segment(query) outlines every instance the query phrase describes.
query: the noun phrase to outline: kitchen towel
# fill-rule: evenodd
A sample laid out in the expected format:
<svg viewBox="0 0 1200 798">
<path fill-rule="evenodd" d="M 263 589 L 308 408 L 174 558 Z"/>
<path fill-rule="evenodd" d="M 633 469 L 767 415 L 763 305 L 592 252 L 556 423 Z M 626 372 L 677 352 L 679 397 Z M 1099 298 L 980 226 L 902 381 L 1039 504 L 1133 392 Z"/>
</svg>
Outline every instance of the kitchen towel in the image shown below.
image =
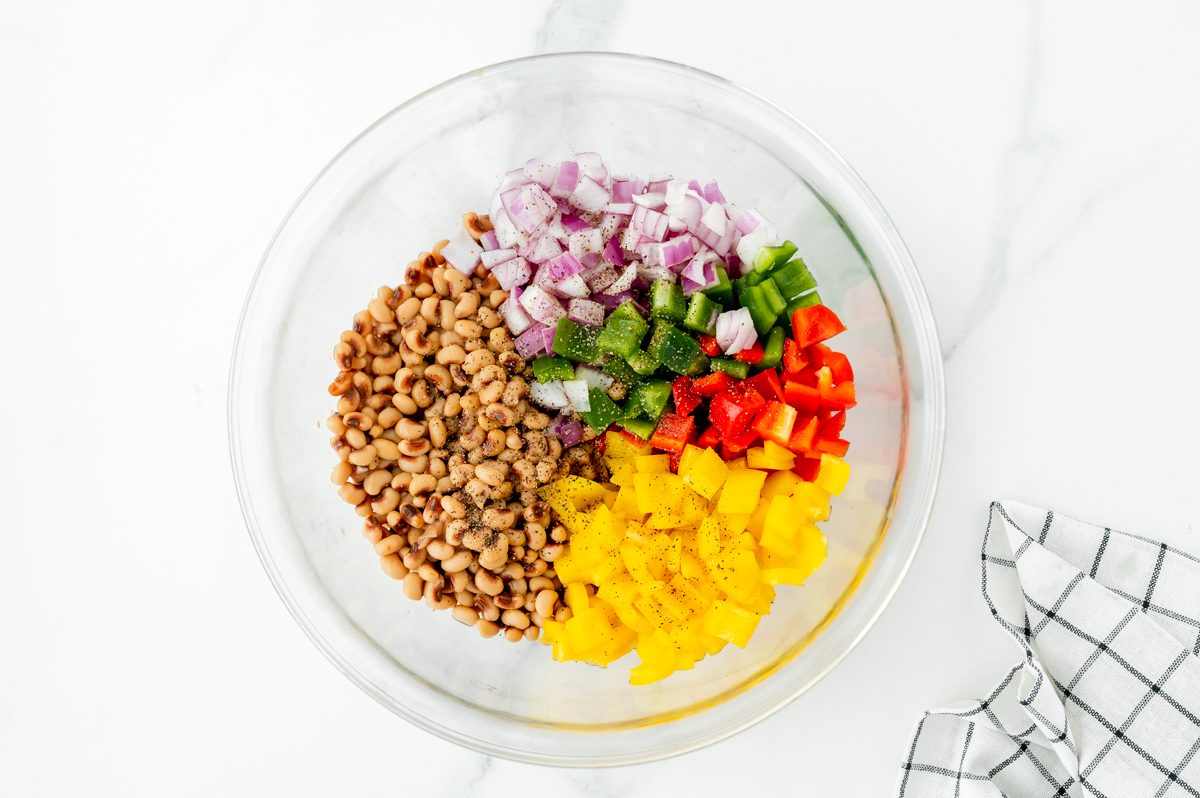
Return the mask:
<svg viewBox="0 0 1200 798">
<path fill-rule="evenodd" d="M 982 592 L 994 619 L 1023 648 L 1024 660 L 1010 671 L 987 698 L 962 709 L 932 709 L 918 722 L 900 775 L 897 794 L 903 798 L 1038 798 L 1054 796 L 1121 798 L 1200 796 L 1200 560 L 1159 542 L 1086 523 L 1011 501 L 993 503 L 982 549 Z"/>
</svg>

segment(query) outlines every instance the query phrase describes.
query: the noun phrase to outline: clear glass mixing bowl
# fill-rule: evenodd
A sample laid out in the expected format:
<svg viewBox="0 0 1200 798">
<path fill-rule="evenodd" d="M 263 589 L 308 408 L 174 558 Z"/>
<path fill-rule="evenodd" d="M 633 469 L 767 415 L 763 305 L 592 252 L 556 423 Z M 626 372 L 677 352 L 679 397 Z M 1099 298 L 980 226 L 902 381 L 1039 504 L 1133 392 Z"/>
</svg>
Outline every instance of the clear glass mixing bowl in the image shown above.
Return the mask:
<svg viewBox="0 0 1200 798">
<path fill-rule="evenodd" d="M 358 137 L 321 172 L 288 213 L 261 262 L 247 298 L 235 346 L 229 393 L 229 441 L 240 501 L 251 537 L 269 577 L 299 624 L 336 667 L 381 703 L 428 732 L 487 754 L 546 765 L 599 766 L 649 761 L 688 751 L 736 733 L 794 700 L 838 663 L 864 635 L 897 589 L 923 535 L 938 478 L 944 423 L 944 397 L 939 344 L 926 296 L 901 238 L 867 187 L 829 146 L 787 112 L 742 88 L 687 66 L 627 55 L 576 53 L 526 58 L 473 71 L 405 102 Z M 784 588 L 744 651 L 733 646 L 655 685 L 634 688 L 626 682 L 635 653 L 607 669 L 553 661 L 548 646 L 481 639 L 475 631 L 402 596 L 399 584 L 383 574 L 352 510 L 337 497 L 328 477 L 334 461 L 323 422 L 334 406 L 325 388 L 335 374 L 332 345 L 379 285 L 401 282 L 405 264 L 435 241 L 453 235 L 465 210 L 483 211 L 502 174 L 534 157 L 553 163 L 581 151 L 598 151 L 617 172 L 716 179 L 731 202 L 761 211 L 792 241 L 819 280 L 821 295 L 850 328 L 835 343 L 854 363 L 859 404 L 849 415 L 851 480 L 824 527 L 830 545 L 827 562 L 803 588 Z"/>
</svg>

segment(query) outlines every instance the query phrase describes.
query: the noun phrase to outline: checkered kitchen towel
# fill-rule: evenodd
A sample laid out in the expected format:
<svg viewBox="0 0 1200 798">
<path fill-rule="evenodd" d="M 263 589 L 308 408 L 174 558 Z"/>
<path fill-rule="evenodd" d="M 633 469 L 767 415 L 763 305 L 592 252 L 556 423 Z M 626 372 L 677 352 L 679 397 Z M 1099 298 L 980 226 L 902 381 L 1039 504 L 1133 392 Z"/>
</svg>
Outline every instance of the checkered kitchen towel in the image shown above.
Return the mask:
<svg viewBox="0 0 1200 798">
<path fill-rule="evenodd" d="M 986 699 L 963 709 L 931 709 L 918 723 L 898 784 L 901 798 L 1090 796 L 1117 798 L 1200 796 L 1200 564 L 1200 560 L 1158 542 L 1085 523 L 1007 500 L 993 504 L 983 547 L 983 593 L 994 618 L 1024 649 L 1024 661 L 1011 670 Z"/>
</svg>

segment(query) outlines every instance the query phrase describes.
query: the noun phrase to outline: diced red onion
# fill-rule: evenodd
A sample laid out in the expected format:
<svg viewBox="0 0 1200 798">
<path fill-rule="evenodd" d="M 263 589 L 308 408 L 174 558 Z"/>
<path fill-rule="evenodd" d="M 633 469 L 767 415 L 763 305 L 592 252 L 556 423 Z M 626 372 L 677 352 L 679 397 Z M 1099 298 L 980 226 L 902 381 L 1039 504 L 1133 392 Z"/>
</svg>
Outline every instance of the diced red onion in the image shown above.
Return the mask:
<svg viewBox="0 0 1200 798">
<path fill-rule="evenodd" d="M 725 353 L 733 355 L 753 345 L 753 341 L 757 338 L 750 312 L 748 308 L 741 308 L 720 313 L 717 318 L 715 335 L 718 344 Z"/>
<path fill-rule="evenodd" d="M 492 273 L 500 283 L 504 290 L 511 291 L 516 287 L 521 287 L 528 283 L 532 275 L 532 269 L 525 259 L 518 257 L 499 263 L 492 269 Z"/>
<path fill-rule="evenodd" d="M 678 278 L 675 272 L 668 268 L 661 266 L 644 266 L 638 268 L 638 274 L 652 282 L 658 280 L 664 280 L 671 283 L 677 282 Z"/>
<path fill-rule="evenodd" d="M 522 170 L 526 177 L 537 183 L 544 189 L 548 189 L 553 185 L 557 172 L 557 167 L 553 165 L 547 164 L 537 159 L 530 159 Z"/>
<path fill-rule="evenodd" d="M 725 231 L 717 245 L 712 248 L 722 257 L 728 257 L 731 249 L 736 243 L 740 241 L 740 234 L 737 232 L 736 227 L 732 222 L 728 222 L 726 226 Z M 722 208 L 722 206 L 715 204 L 709 207 Z"/>
<path fill-rule="evenodd" d="M 608 177 L 608 170 L 604 164 L 600 154 L 593 152 L 577 153 L 575 159 L 579 166 L 581 175 L 589 177 L 598 183 L 604 182 Z"/>
<path fill-rule="evenodd" d="M 604 250 L 605 244 L 602 232 L 597 229 L 588 228 L 582 231 L 570 234 L 568 246 L 569 252 L 577 258 L 581 258 L 588 253 L 600 253 Z"/>
<path fill-rule="evenodd" d="M 605 289 L 605 294 L 616 294 L 628 290 L 637 276 L 637 263 L 630 263 L 625 269 L 611 285 Z"/>
<path fill-rule="evenodd" d="M 549 382 L 534 382 L 529 389 L 529 396 L 531 401 L 540 406 L 547 409 L 561 410 L 568 407 L 569 403 L 564 390 L 562 381 L 557 379 Z"/>
<path fill-rule="evenodd" d="M 560 281 L 584 271 L 584 267 L 570 252 L 564 252 L 547 263 L 550 273 L 555 282 Z"/>
<path fill-rule="evenodd" d="M 528 243 L 528 236 L 516 229 L 504 210 L 501 209 L 491 215 L 491 219 L 497 236 L 497 240 L 501 247 L 510 248 L 517 248 L 522 247 Z"/>
<path fill-rule="evenodd" d="M 603 259 L 617 267 L 624 267 L 624 257 L 621 251 L 620 244 L 617 243 L 617 239 L 614 235 L 607 243 L 603 251 Z"/>
<path fill-rule="evenodd" d="M 585 267 L 591 267 L 600 262 L 601 258 L 600 253 L 585 253 L 582 257 L 580 262 Z"/>
<path fill-rule="evenodd" d="M 575 370 L 575 376 L 577 380 L 581 380 L 587 383 L 590 389 L 598 388 L 602 390 L 607 391 L 614 382 L 614 378 L 610 375 L 593 366 L 585 364 L 578 364 Z"/>
<path fill-rule="evenodd" d="M 620 248 L 626 251 L 631 252 L 635 251 L 642 238 L 639 230 L 629 226 L 624 232 L 621 237 Z M 635 211 L 635 218 L 638 212 Z M 616 240 L 615 236 L 612 240 Z"/>
<path fill-rule="evenodd" d="M 607 241 L 614 237 L 620 228 L 628 221 L 628 217 L 608 213 L 604 213 L 597 228 L 600 232 L 603 240 Z"/>
<path fill-rule="evenodd" d="M 744 236 L 752 232 L 760 226 L 768 223 L 766 219 L 756 211 L 754 209 L 743 211 L 736 219 L 736 225 L 738 229 Z"/>
<path fill-rule="evenodd" d="M 527 232 L 531 232 L 544 222 L 552 218 L 557 206 L 553 199 L 539 186 L 535 183 L 528 183 L 520 188 L 518 196 L 509 204 L 505 206 L 509 216 L 518 229 Z"/>
<path fill-rule="evenodd" d="M 617 273 L 613 266 L 607 261 L 603 261 L 581 273 L 581 274 L 593 294 L 602 291 L 613 283 L 617 278 Z"/>
<path fill-rule="evenodd" d="M 555 277 L 550 262 L 546 262 L 538 266 L 530 285 L 538 286 L 549 293 L 553 293 L 554 287 L 558 281 Z"/>
<path fill-rule="evenodd" d="M 637 205 L 643 207 L 657 210 L 665 206 L 666 202 L 665 194 L 661 192 L 654 192 L 632 196 L 632 202 Z"/>
<path fill-rule="evenodd" d="M 636 179 L 630 180 L 614 180 L 612 188 L 612 203 L 632 203 L 632 198 L 634 195 L 641 194 L 645 186 L 643 182 Z"/>
<path fill-rule="evenodd" d="M 693 257 L 697 250 L 695 240 L 690 236 L 682 236 L 660 245 L 661 251 L 661 265 L 670 268 L 684 263 Z"/>
<path fill-rule="evenodd" d="M 685 275 L 681 275 L 680 279 L 680 283 L 685 297 L 690 296 L 703 288 L 701 284 L 694 281 Z"/>
<path fill-rule="evenodd" d="M 737 246 L 736 251 L 741 262 L 748 265 L 753 263 L 757 254 L 766 244 L 770 225 L 765 224 L 756 227 L 750 232 L 743 235 Z"/>
<path fill-rule="evenodd" d="M 561 225 L 568 234 L 584 230 L 590 229 L 590 225 L 585 221 L 577 216 L 565 214 L 561 216 Z"/>
<path fill-rule="evenodd" d="M 541 286 L 532 285 L 520 295 L 520 304 L 531 318 L 549 326 L 555 325 L 559 319 L 566 317 L 566 311 L 557 299 L 546 292 Z M 527 329 L 528 325 L 520 331 Z"/>
<path fill-rule="evenodd" d="M 689 294 L 718 284 L 718 280 L 715 267 L 715 254 L 710 250 L 704 250 L 706 252 L 697 254 L 684 268 L 680 275 L 684 281 L 685 294 Z M 699 287 L 688 291 L 688 282 Z"/>
<path fill-rule="evenodd" d="M 518 352 L 522 358 L 528 360 L 546 352 L 545 339 L 542 332 L 548 327 L 539 323 L 535 323 L 530 328 L 516 338 L 514 343 Z"/>
<path fill-rule="evenodd" d="M 668 204 L 663 211 L 682 222 L 688 231 L 695 233 L 700 223 L 704 209 L 700 198 L 692 193 L 686 193 L 678 203 Z"/>
<path fill-rule="evenodd" d="M 480 262 L 480 256 L 483 251 L 481 246 L 462 229 L 446 246 L 441 249 L 441 254 L 451 266 L 457 270 L 466 274 L 473 272 Z"/>
<path fill-rule="evenodd" d="M 649 176 L 648 180 L 648 184 L 645 190 L 648 193 L 656 192 L 665 193 L 667 183 L 672 179 L 672 175 L 665 173 L 654 173 Z"/>
<path fill-rule="evenodd" d="M 556 330 L 556 326 L 550 326 L 541 331 L 541 334 L 543 338 L 545 351 L 548 353 L 553 351 L 553 346 Z"/>
<path fill-rule="evenodd" d="M 500 247 L 494 230 L 485 232 L 479 241 L 485 252 L 496 250 Z"/>
<path fill-rule="evenodd" d="M 634 203 L 631 201 L 623 203 L 615 203 L 611 202 L 605 206 L 604 211 L 610 214 L 615 214 L 623 216 L 631 216 L 634 210 Z"/>
<path fill-rule="evenodd" d="M 688 188 L 693 191 L 700 195 L 704 195 L 700 185 L 697 180 L 693 179 L 688 183 Z"/>
<path fill-rule="evenodd" d="M 554 237 L 545 232 L 519 251 L 521 255 L 525 257 L 532 263 L 538 264 L 546 262 L 562 254 L 563 248 Z"/>
<path fill-rule="evenodd" d="M 564 447 L 570 447 L 579 443 L 582 438 L 582 426 L 578 416 L 573 413 L 563 412 L 553 421 L 548 429 L 549 433 L 558 435 Z"/>
<path fill-rule="evenodd" d="M 562 384 L 565 395 L 572 409 L 578 412 L 586 412 L 590 411 L 589 389 L 587 383 L 582 380 L 564 380 Z"/>
<path fill-rule="evenodd" d="M 554 287 L 553 293 L 565 298 L 586 298 L 590 293 L 589 289 L 581 275 L 575 274 L 567 278 L 557 282 Z"/>
<path fill-rule="evenodd" d="M 511 334 L 515 336 L 519 336 L 534 324 L 532 320 L 519 301 L 523 295 L 519 287 L 515 287 L 510 297 L 501 304 L 500 311 Z"/>
<path fill-rule="evenodd" d="M 481 262 L 485 269 L 490 270 L 497 265 L 512 259 L 516 258 L 518 254 L 516 249 L 494 249 L 486 250 L 481 254 Z"/>
<path fill-rule="evenodd" d="M 552 196 L 565 198 L 573 192 L 579 180 L 580 174 L 579 165 L 573 161 L 565 161 L 559 164 L 557 175 L 551 191 Z"/>
<path fill-rule="evenodd" d="M 612 200 L 610 192 L 588 175 L 584 175 L 579 181 L 571 196 L 573 204 L 586 211 L 599 211 Z"/>
<path fill-rule="evenodd" d="M 579 323 L 592 326 L 602 326 L 604 321 L 604 308 L 598 303 L 584 298 L 574 298 L 569 301 L 567 310 L 568 318 Z"/>
<path fill-rule="evenodd" d="M 719 203 L 723 204 L 727 201 L 719 189 L 716 180 L 708 184 L 704 189 L 703 195 L 706 200 L 711 203 Z"/>
</svg>

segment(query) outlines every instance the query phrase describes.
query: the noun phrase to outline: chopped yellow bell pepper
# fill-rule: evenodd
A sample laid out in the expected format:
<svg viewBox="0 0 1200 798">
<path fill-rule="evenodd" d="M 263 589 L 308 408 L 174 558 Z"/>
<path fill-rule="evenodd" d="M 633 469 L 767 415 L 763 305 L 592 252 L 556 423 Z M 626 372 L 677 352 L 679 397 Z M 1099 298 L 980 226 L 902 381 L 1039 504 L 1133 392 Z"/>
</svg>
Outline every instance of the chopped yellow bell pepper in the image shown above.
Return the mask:
<svg viewBox="0 0 1200 798">
<path fill-rule="evenodd" d="M 745 601 L 739 601 L 738 604 L 744 608 L 761 616 L 768 615 L 776 593 L 773 586 L 764 583 Z"/>
<path fill-rule="evenodd" d="M 633 458 L 636 465 L 637 473 L 649 474 L 650 473 L 670 473 L 670 468 L 669 461 L 671 457 L 667 454 L 654 454 L 650 455 L 641 455 Z"/>
<path fill-rule="evenodd" d="M 616 554 L 606 556 L 593 566 L 588 574 L 592 584 L 601 585 L 628 574 L 621 558 Z"/>
<path fill-rule="evenodd" d="M 635 648 L 642 663 L 631 670 L 630 685 L 645 685 L 665 678 L 675 671 L 676 649 L 668 636 L 659 629 L 652 634 L 639 633 Z"/>
<path fill-rule="evenodd" d="M 786 470 L 772 473 L 766 479 L 761 494 L 760 500 L 769 500 L 778 495 L 788 496 L 793 495 L 798 486 L 807 484 L 794 471 Z"/>
<path fill-rule="evenodd" d="M 712 635 L 744 648 L 757 626 L 761 616 L 740 607 L 734 602 L 716 601 L 705 619 L 703 630 Z"/>
<path fill-rule="evenodd" d="M 721 513 L 752 513 L 755 509 L 759 500 L 760 492 L 766 477 L 766 472 L 750 469 L 741 469 L 730 472 L 722 489 L 716 510 Z"/>
<path fill-rule="evenodd" d="M 774 442 L 767 440 L 763 447 L 753 447 L 747 450 L 746 455 L 747 467 L 754 469 L 786 470 L 793 467 L 795 463 L 795 454 Z"/>
<path fill-rule="evenodd" d="M 802 510 L 805 522 L 811 523 L 828 519 L 830 508 L 830 495 L 828 491 L 814 483 L 802 482 L 793 490 L 792 495 Z"/>
<path fill-rule="evenodd" d="M 605 457 L 612 459 L 631 459 L 637 456 L 651 454 L 653 450 L 649 444 L 637 446 L 631 443 L 624 436 L 614 432 L 607 432 L 605 436 Z"/>
<path fill-rule="evenodd" d="M 636 543 L 626 539 L 618 549 L 620 555 L 630 576 L 638 583 L 643 592 L 649 593 L 662 587 L 662 581 L 655 577 L 648 569 L 648 563 L 649 557 L 647 551 Z"/>
<path fill-rule="evenodd" d="M 761 582 L 759 566 L 753 552 L 743 549 L 735 549 L 708 561 L 713 583 L 721 590 L 736 599 L 742 600 L 752 595 Z"/>
<path fill-rule="evenodd" d="M 679 467 L 679 475 L 691 488 L 706 499 L 712 499 L 724 483 L 730 470 L 716 452 L 708 448 L 702 450 L 689 446 L 681 459 Z M 698 453 L 689 458 L 689 448 Z"/>
<path fill-rule="evenodd" d="M 636 631 L 626 626 L 614 627 L 612 636 L 587 652 L 584 658 L 586 662 L 604 667 L 619 659 L 632 651 L 638 635 Z"/>
<path fill-rule="evenodd" d="M 634 483 L 633 479 L 637 472 L 635 464 L 631 461 L 623 461 L 610 471 L 610 479 L 612 483 L 622 487 L 632 486 Z"/>
<path fill-rule="evenodd" d="M 727 469 L 736 470 L 745 469 L 748 467 L 745 457 L 740 457 L 726 462 Z"/>
<path fill-rule="evenodd" d="M 588 608 L 576 614 L 566 622 L 567 638 L 573 650 L 578 654 L 585 652 L 612 638 L 613 630 L 607 614 L 602 608 Z"/>
<path fill-rule="evenodd" d="M 618 494 L 612 509 L 615 515 L 622 520 L 641 520 L 644 516 L 638 508 L 636 490 L 632 483 L 632 474 L 630 484 L 622 486 Z"/>
<path fill-rule="evenodd" d="M 635 486 L 637 490 L 639 511 L 645 513 L 652 513 L 659 510 L 673 510 L 678 504 L 683 495 L 684 483 L 677 475 L 669 473 L 641 474 L 635 475 Z"/>
<path fill-rule="evenodd" d="M 816 485 L 823 488 L 833 495 L 840 495 L 847 483 L 850 471 L 848 464 L 841 458 L 822 452 L 820 469 L 814 481 Z"/>
<path fill-rule="evenodd" d="M 673 622 L 673 616 L 651 595 L 643 595 L 633 602 L 634 608 L 651 624 L 657 629 L 661 629 Z"/>
<path fill-rule="evenodd" d="M 566 585 L 564 600 L 567 605 L 575 616 L 579 615 L 585 610 L 590 608 L 589 596 L 585 584 L 578 582 L 574 582 Z"/>
</svg>

